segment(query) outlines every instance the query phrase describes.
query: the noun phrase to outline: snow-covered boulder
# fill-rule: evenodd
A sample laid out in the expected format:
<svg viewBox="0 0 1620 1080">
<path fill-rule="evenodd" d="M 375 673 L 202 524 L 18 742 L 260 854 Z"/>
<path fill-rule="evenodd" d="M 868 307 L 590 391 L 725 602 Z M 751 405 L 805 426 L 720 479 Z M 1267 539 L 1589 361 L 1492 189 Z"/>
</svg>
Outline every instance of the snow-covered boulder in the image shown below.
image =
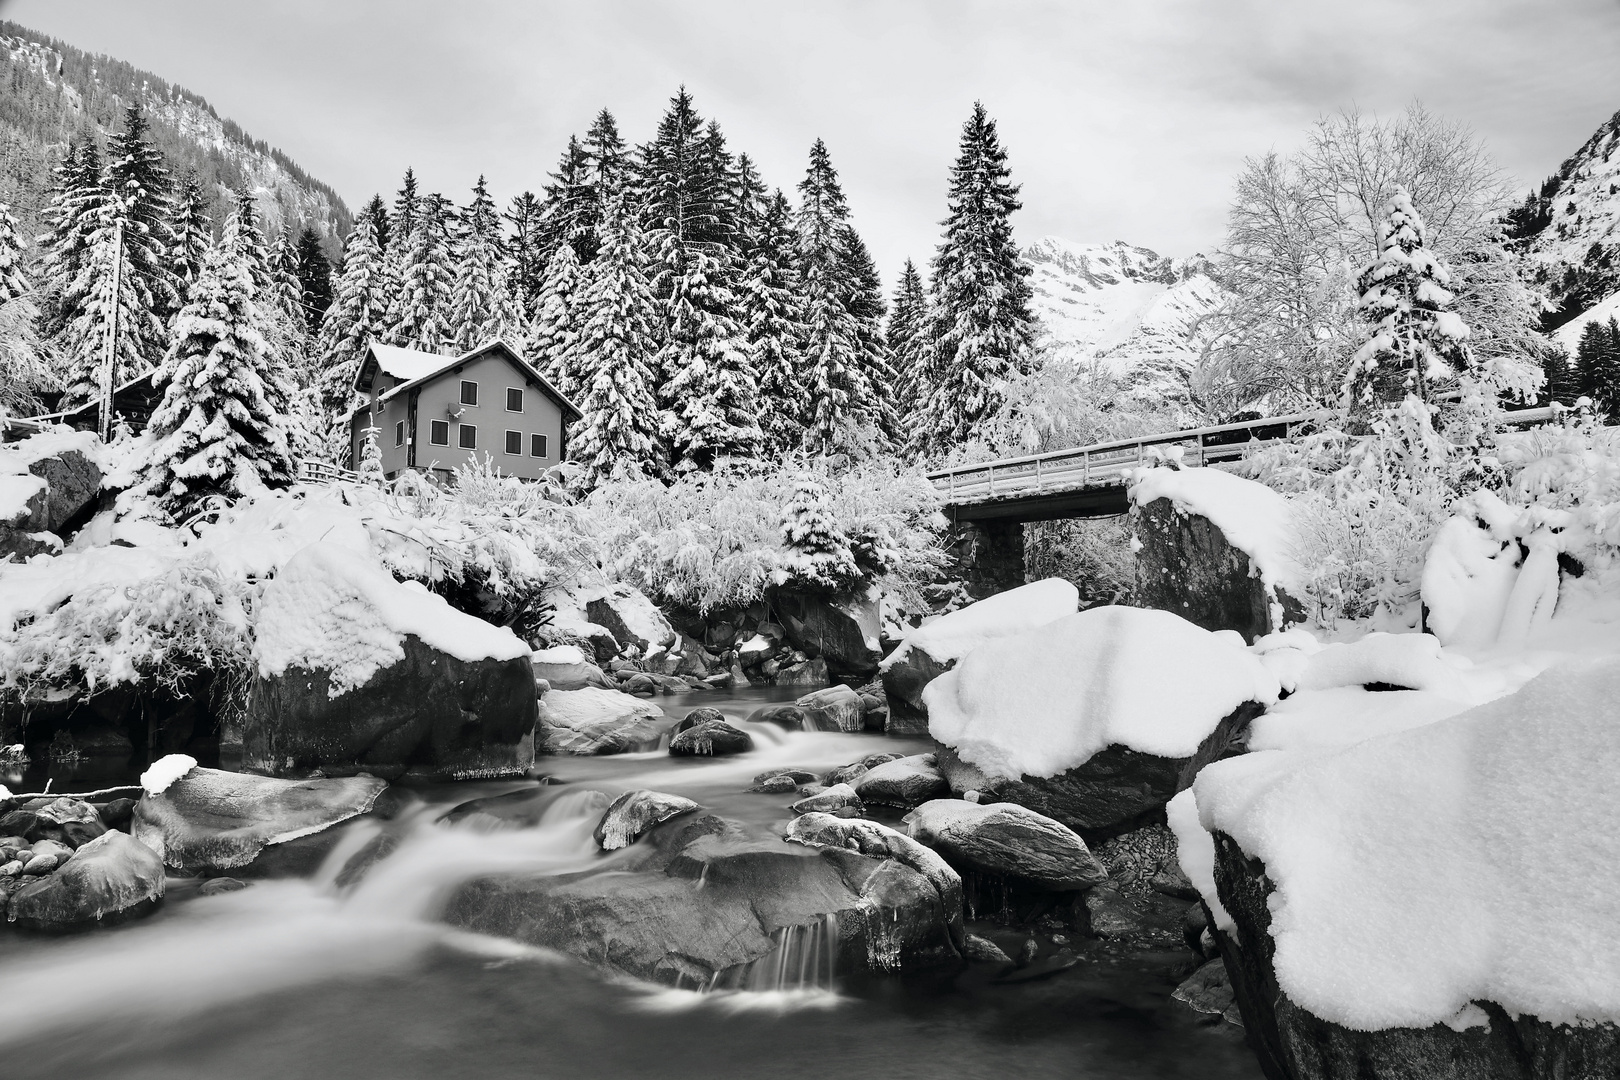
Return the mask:
<svg viewBox="0 0 1620 1080">
<path fill-rule="evenodd" d="M 1082 834 L 1119 832 L 1165 804 L 1203 764 L 1222 755 L 1251 717 L 1279 696 L 1278 678 L 1230 634 L 1214 634 L 1168 612 L 1106 605 L 1071 615 L 1025 633 L 996 639 L 973 650 L 925 690 L 931 734 L 941 746 L 937 762 L 954 792 L 987 791 L 1055 819 Z"/>
<path fill-rule="evenodd" d="M 272 775 L 369 773 L 391 779 L 407 772 L 448 779 L 521 775 L 532 766 L 537 711 L 534 676 L 527 645 L 509 630 L 460 612 L 415 583 L 403 584 L 359 554 L 334 544 L 317 543 L 298 550 L 264 588 L 254 622 L 256 673 L 243 733 L 244 768 Z"/>
<path fill-rule="evenodd" d="M 790 642 L 811 657 L 824 660 L 826 672 L 832 676 L 866 676 L 876 671 L 881 658 L 879 638 L 882 627 L 877 594 L 835 599 L 783 591 L 776 595 L 773 602 Z"/>
<path fill-rule="evenodd" d="M 1294 543 L 1290 508 L 1286 497 L 1262 484 L 1217 469 L 1160 467 L 1136 470 L 1129 490 L 1136 557 L 1135 602 L 1143 606 L 1171 611 L 1208 630 L 1237 630 L 1249 641 L 1303 620 L 1301 575 L 1293 557 Z"/>
<path fill-rule="evenodd" d="M 890 712 L 887 730 L 896 735 L 919 735 L 927 732 L 927 715 L 922 694 L 927 685 L 974 648 L 986 642 L 1041 626 L 1078 610 L 1080 597 L 1074 584 L 1059 578 L 1048 578 L 989 597 L 938 618 L 908 632 L 897 647 L 881 663 L 879 669 Z"/>
<path fill-rule="evenodd" d="M 862 801 L 908 808 L 944 796 L 949 790 L 949 786 L 937 767 L 935 754 L 925 754 L 898 758 L 874 765 L 848 782 Z"/>
<path fill-rule="evenodd" d="M 35 435 L 14 444 L 0 446 L 0 560 L 11 554 L 27 557 L 37 553 L 60 551 L 60 536 L 88 518 L 99 498 L 102 476 L 97 460 L 100 442 L 89 432 L 51 431 Z"/>
<path fill-rule="evenodd" d="M 242 868 L 255 861 L 266 848 L 313 835 L 370 810 L 387 783 L 371 776 L 295 781 L 199 767 L 189 756 L 172 755 L 154 764 L 141 778 L 145 790 L 134 810 L 130 832 L 168 865 L 182 870 L 217 870 Z"/>
<path fill-rule="evenodd" d="M 509 873 L 473 880 L 452 895 L 444 917 L 452 926 L 513 938 L 570 955 L 588 964 L 666 984 L 706 985 L 724 973 L 746 978 L 746 965 L 765 957 L 775 972 L 779 958 L 817 979 L 854 970 L 897 971 L 922 963 L 954 959 L 952 925 L 960 927 L 961 899 L 958 881 L 953 904 L 944 902 L 934 880 L 882 844 L 855 845 L 832 833 L 803 834 L 813 851 L 783 843 L 782 838 L 704 813 L 684 814 L 649 828 L 637 846 L 637 859 L 583 867 L 579 873 Z M 891 830 L 889 835 L 935 861 L 946 875 L 955 876 L 933 853 Z M 777 955 L 785 940 L 792 951 Z"/>
<path fill-rule="evenodd" d="M 583 651 L 578 646 L 565 644 L 534 651 L 530 658 L 536 679 L 544 679 L 550 689 L 568 691 L 581 689 L 587 686 L 610 688 L 612 684 L 595 664 L 587 660 Z"/>
<path fill-rule="evenodd" d="M 165 876 L 162 860 L 144 844 L 127 833 L 107 832 L 83 844 L 54 872 L 12 894 L 5 914 L 8 920 L 30 929 L 50 931 L 77 929 L 97 924 L 107 925 L 148 914 L 164 896 Z"/>
<path fill-rule="evenodd" d="M 832 730 L 852 733 L 864 730 L 866 707 L 859 693 L 844 684 L 837 684 L 814 692 L 798 699 L 794 704 L 814 716 L 814 730 Z"/>
<path fill-rule="evenodd" d="M 794 802 L 788 807 L 793 814 L 824 813 L 839 817 L 862 817 L 865 812 L 864 804 L 849 783 L 839 783 Z"/>
<path fill-rule="evenodd" d="M 1205 770 L 1173 815 L 1189 875 L 1213 902 L 1237 999 L 1271 1075 L 1330 1078 L 1355 1061 L 1355 1075 L 1379 1080 L 1440 1076 L 1540 1077 L 1620 1076 L 1620 836 L 1613 824 L 1620 816 L 1620 740 L 1614 739 L 1614 703 L 1620 699 L 1620 659 L 1554 666 L 1511 695 L 1435 723 L 1324 752 L 1264 752 L 1220 762 Z M 1189 844 L 1188 809 L 1214 843 Z"/>
<path fill-rule="evenodd" d="M 1108 878 L 1107 871 L 1077 834 L 1062 824 L 1015 803 L 978 804 L 956 799 L 939 799 L 922 804 L 904 818 L 910 836 L 939 852 L 958 872 L 974 872 L 1049 891 L 1078 891 L 1097 885 Z"/>
<path fill-rule="evenodd" d="M 570 691 L 552 690 L 541 699 L 537 741 L 540 752 L 585 755 L 603 755 L 655 748 L 665 730 L 671 726 L 659 707 L 622 691 L 595 687 Z"/>
<path fill-rule="evenodd" d="M 621 647 L 633 646 L 644 654 L 653 649 L 666 649 L 677 641 L 679 635 L 665 616 L 647 597 L 631 586 L 620 584 L 609 587 L 592 590 L 582 595 L 585 613 L 590 622 L 608 629 Z"/>
<path fill-rule="evenodd" d="M 684 729 L 671 738 L 668 749 L 671 756 L 725 756 L 750 751 L 753 747 L 753 740 L 749 734 L 725 721 L 712 719 L 701 721 Z"/>
<path fill-rule="evenodd" d="M 674 817 L 701 809 L 700 805 L 687 798 L 649 790 L 636 790 L 621 795 L 605 810 L 593 833 L 594 840 L 603 851 L 613 851 L 629 846 L 650 828 Z"/>
</svg>

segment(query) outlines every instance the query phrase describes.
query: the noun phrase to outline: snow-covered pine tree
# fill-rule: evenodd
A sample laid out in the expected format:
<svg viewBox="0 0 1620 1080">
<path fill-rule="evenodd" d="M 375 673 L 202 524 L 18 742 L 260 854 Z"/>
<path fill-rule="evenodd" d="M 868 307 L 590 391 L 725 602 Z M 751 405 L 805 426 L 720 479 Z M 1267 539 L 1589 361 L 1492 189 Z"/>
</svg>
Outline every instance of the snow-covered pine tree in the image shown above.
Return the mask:
<svg viewBox="0 0 1620 1080">
<path fill-rule="evenodd" d="M 752 158 L 745 152 L 737 156 L 729 192 L 731 203 L 730 213 L 735 224 L 738 248 L 748 257 L 754 253 L 772 198 L 772 193 L 762 179 Z"/>
<path fill-rule="evenodd" d="M 386 477 L 383 469 L 379 441 L 381 431 L 373 424 L 364 429 L 361 455 L 357 472 L 361 482 L 381 487 L 386 483 Z"/>
<path fill-rule="evenodd" d="M 929 315 L 926 295 L 921 277 L 912 260 L 906 259 L 889 313 L 886 335 L 897 377 L 895 395 L 900 415 L 907 418 L 908 435 L 915 430 L 918 410 L 927 399 L 931 389 L 926 370 L 926 328 Z"/>
<path fill-rule="evenodd" d="M 671 375 L 659 396 L 664 405 L 664 434 L 676 473 L 709 470 L 721 458 L 746 459 L 757 457 L 763 440 L 758 421 L 758 390 L 746 355 L 746 340 L 740 327 L 726 312 L 736 308 L 737 301 L 720 281 L 721 263 L 696 244 L 687 251 L 684 268 L 666 305 L 666 335 L 657 367 Z"/>
<path fill-rule="evenodd" d="M 573 244 L 581 261 L 588 261 L 594 254 L 597 241 L 595 235 L 599 214 L 590 184 L 590 162 L 585 148 L 576 136 L 571 136 L 556 171 L 549 174 L 550 182 L 543 187 L 542 215 L 539 242 L 544 251 L 554 251 L 557 245 L 565 242 Z"/>
<path fill-rule="evenodd" d="M 1595 319 L 1584 326 L 1578 343 L 1575 370 L 1575 380 L 1581 394 L 1592 399 L 1597 413 L 1612 424 L 1615 416 L 1620 416 L 1620 322 L 1612 318 L 1606 323 Z"/>
<path fill-rule="evenodd" d="M 388 342 L 397 345 L 432 352 L 439 352 L 448 345 L 451 290 L 453 286 L 445 200 L 439 194 L 430 194 L 420 199 L 411 235 L 403 241 L 404 255 L 399 265 L 398 290 L 389 309 Z"/>
<path fill-rule="evenodd" d="M 542 244 L 543 206 L 532 192 L 526 191 L 514 197 L 504 217 L 512 226 L 512 233 L 505 242 L 508 259 L 509 286 L 524 319 L 532 322 L 539 310 L 539 299 L 546 275 L 549 254 Z"/>
<path fill-rule="evenodd" d="M 760 419 L 766 456 L 774 458 L 798 448 L 803 441 L 809 401 L 802 373 L 805 330 L 800 293 L 801 283 L 794 265 L 796 242 L 791 206 L 779 190 L 765 204 L 752 237 L 750 258 L 738 290 L 739 311 L 747 342 L 749 362 L 758 384 Z"/>
<path fill-rule="evenodd" d="M 622 189 L 629 179 L 629 161 L 625 142 L 621 136 L 615 119 L 611 112 L 605 108 L 598 113 L 586 135 L 584 142 L 588 165 L 588 179 L 593 199 L 597 206 L 598 223 L 607 199 Z"/>
<path fill-rule="evenodd" d="M 322 320 L 333 299 L 331 264 L 326 256 L 322 236 L 307 224 L 300 232 L 295 247 L 294 271 L 299 287 L 303 321 L 312 334 L 318 331 Z"/>
<path fill-rule="evenodd" d="M 254 311 L 252 274 L 241 238 L 235 233 L 233 216 L 220 243 L 209 254 L 186 307 L 175 318 L 172 348 L 164 364 L 173 374 L 149 425 L 150 445 L 138 484 L 126 499 L 149 498 L 169 520 L 185 520 L 210 497 L 239 498 L 266 487 L 291 481 L 293 465 L 285 434 L 268 402 L 262 377 L 265 343 L 258 329 L 262 317 Z"/>
<path fill-rule="evenodd" d="M 526 333 L 519 311 L 508 286 L 500 233 L 500 217 L 481 175 L 475 186 L 473 201 L 461 216 L 461 230 L 456 244 L 455 275 L 450 301 L 446 343 L 457 353 L 466 352 L 496 337 L 521 350 Z"/>
<path fill-rule="evenodd" d="M 398 302 L 403 285 L 406 264 L 423 202 L 413 170 L 408 167 L 396 196 L 392 214 L 386 225 L 379 223 L 378 239 L 385 256 L 383 286 L 387 304 L 390 309 Z"/>
<path fill-rule="evenodd" d="M 361 212 L 361 216 L 368 216 L 375 226 L 378 248 L 385 256 L 389 248 L 391 223 L 387 205 L 379 193 L 374 193 Z"/>
<path fill-rule="evenodd" d="M 784 509 L 783 538 L 789 553 L 788 570 L 797 584 L 838 592 L 852 588 L 859 576 L 859 569 L 846 539 L 833 525 L 830 519 L 827 491 L 823 483 L 813 475 L 806 474 L 796 482 L 792 499 Z"/>
<path fill-rule="evenodd" d="M 85 297 L 77 291 L 84 283 L 81 273 L 108 193 L 103 182 L 99 153 L 94 140 L 70 147 L 62 163 L 54 170 L 50 204 L 43 215 L 50 232 L 40 238 L 42 257 L 39 270 L 39 285 L 43 302 L 40 329 L 45 338 L 59 342 L 58 352 L 71 354 L 74 350 L 62 338 L 81 313 Z"/>
<path fill-rule="evenodd" d="M 281 232 L 269 246 L 267 260 L 271 281 L 269 294 L 260 300 L 261 305 L 271 308 L 285 316 L 295 329 L 305 338 L 309 337 L 310 325 L 306 319 L 306 310 L 303 303 L 303 289 L 298 273 L 298 255 L 286 232 Z"/>
<path fill-rule="evenodd" d="M 1433 384 L 1466 371 L 1470 367 L 1469 330 L 1461 318 L 1451 311 L 1450 272 L 1425 245 L 1427 230 L 1403 187 L 1389 201 L 1379 229 L 1379 254 L 1358 276 L 1359 312 L 1371 326 L 1369 337 L 1351 359 L 1344 386 L 1347 404 L 1355 426 L 1364 428 L 1376 412 L 1400 404 L 1409 395 L 1428 402 Z"/>
<path fill-rule="evenodd" d="M 121 199 L 114 195 L 98 204 L 78 275 L 69 292 L 76 301 L 77 315 L 57 340 L 64 361 L 65 407 L 75 407 L 98 400 L 104 369 L 114 389 L 149 369 L 148 351 L 151 341 L 160 340 L 164 329 L 154 311 L 150 295 L 129 271 L 125 256 L 129 248 L 123 242 L 126 217 Z"/>
<path fill-rule="evenodd" d="M 876 423 L 875 390 L 865 379 L 861 354 L 861 329 L 848 304 L 854 290 L 846 275 L 848 207 L 824 141 L 817 139 L 811 150 L 805 179 L 798 185 L 800 204 L 798 216 L 799 268 L 803 284 L 805 336 L 804 376 L 808 398 L 806 448 L 824 454 L 834 452 L 850 427 Z"/>
<path fill-rule="evenodd" d="M 212 241 L 213 227 L 208 201 L 195 168 L 188 170 L 175 201 L 175 242 L 171 261 L 181 292 L 181 303 L 189 299 L 189 288 L 200 274 L 203 260 Z"/>
<path fill-rule="evenodd" d="M 170 176 L 161 153 L 147 140 L 148 123 L 139 104 L 125 108 L 123 130 L 107 136 L 106 187 L 119 197 L 124 217 L 124 264 L 130 282 L 137 287 L 153 317 L 142 331 L 141 349 L 148 366 L 155 365 L 167 351 L 166 323 L 179 308 L 180 292 L 170 255 L 176 243 Z"/>
<path fill-rule="evenodd" d="M 570 454 L 584 466 L 583 482 L 591 486 L 617 473 L 638 471 L 661 474 L 665 469 L 660 449 L 658 409 L 652 391 L 650 320 L 656 306 L 641 265 L 642 242 L 638 227 L 622 193 L 610 197 L 600 231 L 601 247 L 590 265 L 577 308 L 582 325 L 577 352 L 582 388 L 580 432 L 571 441 Z"/>
<path fill-rule="evenodd" d="M 1021 207 L 995 123 L 978 101 L 963 128 L 959 155 L 952 168 L 944 235 L 932 265 L 932 314 L 929 331 L 930 396 L 916 433 L 918 449 L 934 453 L 966 440 L 1002 405 L 1006 380 L 1029 369 L 1036 330 L 1031 304 L 1030 271 L 1013 238 L 1010 216 Z"/>
<path fill-rule="evenodd" d="M 272 248 L 267 247 L 256 218 L 257 202 L 243 191 L 232 214 L 227 218 L 220 245 L 223 256 L 246 266 L 252 286 L 247 313 L 261 343 L 258 371 L 268 412 L 282 432 L 289 452 L 295 456 L 311 452 L 311 437 L 300 390 L 307 363 L 307 339 L 296 278 L 284 280 L 277 265 L 291 256 L 284 252 L 280 261 Z M 290 470 L 284 479 L 293 479 Z"/>
<path fill-rule="evenodd" d="M 547 267 L 535 317 L 530 326 L 529 338 L 533 361 L 545 377 L 566 395 L 576 396 L 582 387 L 575 350 L 577 335 L 582 328 L 579 324 L 581 291 L 585 279 L 573 245 L 561 242 Z"/>
<path fill-rule="evenodd" d="M 354 395 L 352 388 L 369 341 L 382 338 L 387 316 L 386 271 L 377 233 L 376 217 L 363 212 L 346 242 L 341 274 L 336 284 L 336 297 L 321 327 L 317 348 L 321 370 L 319 396 L 325 420 L 327 458 L 335 462 L 345 460 L 350 436 L 337 419 L 352 406 Z"/>
<path fill-rule="evenodd" d="M 34 327 L 39 315 L 33 286 L 24 268 L 24 255 L 15 220 L 6 204 L 0 203 L 0 418 L 9 413 L 26 414 L 37 411 L 37 392 L 51 388 L 53 382 L 43 345 Z"/>
<path fill-rule="evenodd" d="M 882 323 L 886 312 L 880 275 L 865 243 L 852 226 L 846 225 L 842 231 L 842 274 L 849 290 L 846 305 L 855 321 L 857 350 L 862 382 L 873 389 L 869 416 L 882 438 L 891 443 L 899 436 L 900 424 L 892 396 L 883 389 L 892 387 L 898 382 Z"/>
</svg>

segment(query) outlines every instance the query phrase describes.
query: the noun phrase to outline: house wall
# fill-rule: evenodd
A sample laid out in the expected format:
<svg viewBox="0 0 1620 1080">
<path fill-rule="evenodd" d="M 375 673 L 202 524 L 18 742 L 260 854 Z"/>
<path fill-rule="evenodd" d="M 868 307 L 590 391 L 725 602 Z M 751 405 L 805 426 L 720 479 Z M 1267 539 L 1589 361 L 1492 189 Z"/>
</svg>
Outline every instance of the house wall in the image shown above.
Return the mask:
<svg viewBox="0 0 1620 1080">
<path fill-rule="evenodd" d="M 561 461 L 565 447 L 562 408 L 498 352 L 482 355 L 381 405 L 377 414 L 384 471 L 390 474 L 407 467 L 409 446 L 395 446 L 395 424 L 405 420 L 410 437 L 408 397 L 416 395 L 415 440 L 415 466 L 444 472 L 485 456 L 504 474 L 534 480 Z M 370 409 L 362 409 L 353 422 L 354 461 L 358 463 L 364 428 L 370 423 Z M 477 429 L 477 447 L 471 451 L 459 448 L 458 425 L 471 424 Z M 475 381 L 479 387 L 479 405 L 460 405 L 460 381 Z M 431 422 L 435 419 L 448 422 L 448 445 L 431 444 Z M 523 412 L 509 412 L 506 408 L 506 389 L 515 387 L 524 391 Z M 505 431 L 520 432 L 522 454 L 505 454 Z M 547 454 L 542 459 L 531 456 L 533 434 L 547 436 Z M 392 385 L 393 380 L 386 377 L 378 381 Z"/>
</svg>

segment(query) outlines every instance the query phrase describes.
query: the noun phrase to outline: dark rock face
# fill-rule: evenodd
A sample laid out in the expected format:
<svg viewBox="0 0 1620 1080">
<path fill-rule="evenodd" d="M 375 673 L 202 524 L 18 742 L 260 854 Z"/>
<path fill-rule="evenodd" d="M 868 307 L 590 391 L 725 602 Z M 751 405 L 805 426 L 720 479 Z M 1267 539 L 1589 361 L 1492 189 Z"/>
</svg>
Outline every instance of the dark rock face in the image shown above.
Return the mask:
<svg viewBox="0 0 1620 1080">
<path fill-rule="evenodd" d="M 1235 1001 L 1224 961 L 1216 959 L 1205 964 L 1180 984 L 1172 994 L 1172 998 L 1186 1005 L 1195 1012 L 1212 1015 L 1221 1015 L 1234 1006 Z"/>
<path fill-rule="evenodd" d="M 1024 530 L 1022 522 L 999 520 L 960 523 L 953 525 L 948 543 L 952 565 L 950 577 L 964 581 L 970 595 L 977 600 L 1025 585 Z"/>
<path fill-rule="evenodd" d="M 1268 1080 L 1596 1080 L 1620 1076 L 1620 1027 L 1607 1023 L 1583 1027 L 1556 1026 L 1530 1016 L 1511 1017 L 1495 1002 L 1474 1002 L 1487 1014 L 1488 1025 L 1458 1031 L 1440 1023 L 1427 1028 L 1394 1028 L 1371 1032 L 1355 1031 L 1319 1018 L 1292 1002 L 1278 987 L 1272 964 L 1274 951 L 1267 900 L 1272 888 L 1262 863 L 1248 858 L 1231 838 L 1216 832 L 1216 882 L 1220 899 L 1235 923 L 1235 933 L 1218 932 L 1221 950 L 1244 1024 Z"/>
<path fill-rule="evenodd" d="M 165 863 L 179 869 L 211 870 L 240 868 L 256 861 L 267 847 L 298 844 L 340 822 L 368 811 L 386 785 L 382 780 L 367 776 L 322 780 L 294 781 L 195 767 L 160 794 L 145 793 L 135 807 L 131 831 Z"/>
<path fill-rule="evenodd" d="M 958 800 L 936 800 L 922 804 L 905 819 L 911 836 L 939 852 L 958 872 L 974 872 L 1049 891 L 1078 891 L 1096 886 L 1107 879 L 1108 872 L 1077 834 L 1058 822 L 1013 803 L 979 805 Z"/>
<path fill-rule="evenodd" d="M 643 652 L 652 647 L 668 646 L 676 639 L 676 631 L 666 618 L 643 597 L 628 586 L 620 585 L 608 595 L 588 602 L 585 609 L 587 617 L 591 623 L 607 628 L 620 646 L 634 646 Z M 632 628 L 644 622 L 656 625 L 657 640 L 652 640 Z"/>
<path fill-rule="evenodd" d="M 700 707 L 691 711 L 671 729 L 671 734 L 677 734 L 700 723 L 709 722 L 715 722 L 726 723 L 726 716 L 718 709 L 710 707 Z"/>
<path fill-rule="evenodd" d="M 929 683 L 954 666 L 954 661 L 941 662 L 919 647 L 914 645 L 907 648 L 905 655 L 882 672 L 882 685 L 890 708 L 886 731 L 891 734 L 909 736 L 927 735 L 928 731 L 928 716 L 921 695 Z"/>
<path fill-rule="evenodd" d="M 328 776 L 367 773 L 393 780 L 408 772 L 434 779 L 469 779 L 523 775 L 533 764 L 537 703 L 530 659 L 462 661 L 406 634 L 402 660 L 375 673 L 368 683 L 333 698 L 328 695 L 330 672 L 295 668 L 270 678 L 255 676 L 243 734 L 243 768 L 273 776 L 306 775 L 316 770 Z"/>
<path fill-rule="evenodd" d="M 789 809 L 795 816 L 810 813 L 827 813 L 837 817 L 862 817 L 865 812 L 864 804 L 848 784 L 838 784 L 790 804 Z"/>
<path fill-rule="evenodd" d="M 770 955 L 789 926 L 829 933 L 839 970 L 862 968 L 882 970 L 953 956 L 939 894 L 924 876 L 892 858 L 869 857 L 841 847 L 811 850 L 705 814 L 682 816 L 651 828 L 634 850 L 640 861 L 614 864 L 614 873 L 491 877 L 469 883 L 453 897 L 445 916 L 452 925 L 557 949 L 583 961 L 670 985 L 706 985 L 716 975 Z"/>
<path fill-rule="evenodd" d="M 1168 758 L 1142 753 L 1120 745 L 1109 745 L 1079 766 L 1049 778 L 1025 777 L 1013 781 L 991 778 L 961 760 L 951 748 L 940 745 L 936 754 L 940 770 L 956 794 L 975 789 L 993 795 L 997 801 L 1017 803 L 1064 824 L 1091 842 L 1128 831 L 1154 818 L 1174 795 L 1189 785 L 1199 769 L 1237 749 L 1251 719 L 1263 708 L 1250 702 L 1223 719 L 1191 758 Z"/>
<path fill-rule="evenodd" d="M 66 931 L 113 923 L 149 913 L 164 895 L 165 877 L 162 861 L 152 850 L 126 833 L 107 832 L 84 844 L 54 873 L 20 889 L 11 898 L 6 917 L 24 928 L 45 931 Z"/>
<path fill-rule="evenodd" d="M 835 599 L 781 591 L 775 598 L 774 603 L 789 641 L 809 655 L 823 659 L 830 675 L 867 675 L 876 671 L 882 655 L 877 645 L 881 627 L 876 600 L 863 598 Z"/>
<path fill-rule="evenodd" d="M 780 667 L 774 677 L 774 685 L 789 686 L 825 686 L 829 680 L 829 667 L 825 658 L 817 657 L 799 663 Z"/>
<path fill-rule="evenodd" d="M 669 753 L 674 756 L 721 756 L 745 752 L 753 748 L 752 738 L 745 732 L 723 721 L 708 720 L 699 723 L 679 733 L 672 738 L 669 745 Z"/>
<path fill-rule="evenodd" d="M 9 522 L 0 522 L 0 560 L 12 554 L 25 559 L 33 555 L 58 550 L 56 542 L 50 537 L 37 537 L 31 534 L 53 533 L 60 537 L 87 519 L 93 511 L 99 498 L 102 475 L 96 465 L 79 450 L 64 450 L 59 453 L 30 462 L 27 466 L 29 473 L 45 482 L 45 486 L 28 500 L 23 515 Z"/>
<path fill-rule="evenodd" d="M 1236 629 L 1249 641 L 1304 619 L 1304 607 L 1286 592 L 1266 588 L 1257 574 L 1252 575 L 1249 556 L 1229 543 L 1220 529 L 1204 516 L 1179 512 L 1171 499 L 1162 498 L 1132 510 L 1133 530 L 1141 545 L 1136 554 L 1135 603 L 1139 606 L 1171 611 L 1208 630 Z M 1273 605 L 1280 606 L 1281 619 L 1274 617 Z"/>
<path fill-rule="evenodd" d="M 91 804 L 78 799 L 62 797 L 34 810 L 35 821 L 22 835 L 32 841 L 50 839 L 75 849 L 105 833 L 107 828 L 100 815 Z"/>
<path fill-rule="evenodd" d="M 701 809 L 700 805 L 689 799 L 651 790 L 638 790 L 623 794 L 609 806 L 593 832 L 594 839 L 604 851 L 613 851 L 629 846 L 651 827 L 677 816 Z"/>
</svg>

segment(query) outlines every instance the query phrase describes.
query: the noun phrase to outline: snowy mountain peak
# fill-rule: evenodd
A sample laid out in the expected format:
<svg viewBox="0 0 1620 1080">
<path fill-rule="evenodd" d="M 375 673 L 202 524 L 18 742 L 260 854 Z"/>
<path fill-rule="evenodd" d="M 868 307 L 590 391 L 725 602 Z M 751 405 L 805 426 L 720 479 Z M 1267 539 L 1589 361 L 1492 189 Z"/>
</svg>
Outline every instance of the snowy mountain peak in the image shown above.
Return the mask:
<svg viewBox="0 0 1620 1080">
<path fill-rule="evenodd" d="M 1101 363 L 1136 391 L 1173 401 L 1185 401 L 1187 378 L 1206 344 L 1205 318 L 1222 301 L 1221 289 L 1209 274 L 1209 262 L 1202 254 L 1180 260 L 1119 241 L 1107 244 L 1084 244 L 1049 236 L 1027 247 L 1024 254 L 1031 267 L 1035 310 L 1045 327 L 1049 347 Z"/>
<path fill-rule="evenodd" d="M 1546 290 L 1560 309 L 1552 321 L 1561 323 L 1620 291 L 1620 111 L 1598 127 L 1596 131 L 1510 218 L 1511 235 L 1522 241 L 1536 283 Z"/>
</svg>

